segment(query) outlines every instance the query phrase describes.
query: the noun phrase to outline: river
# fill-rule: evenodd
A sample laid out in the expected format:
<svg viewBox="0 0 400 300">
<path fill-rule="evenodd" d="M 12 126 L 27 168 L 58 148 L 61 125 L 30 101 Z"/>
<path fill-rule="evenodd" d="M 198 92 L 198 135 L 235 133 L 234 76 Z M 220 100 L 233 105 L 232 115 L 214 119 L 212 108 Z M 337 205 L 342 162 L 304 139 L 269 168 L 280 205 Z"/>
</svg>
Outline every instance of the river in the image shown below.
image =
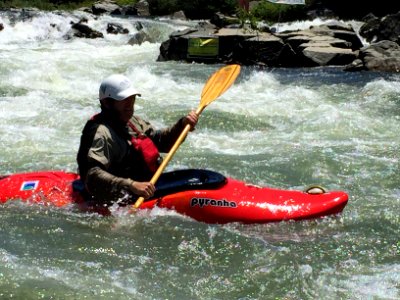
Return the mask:
<svg viewBox="0 0 400 300">
<path fill-rule="evenodd" d="M 400 136 L 400 75 L 368 72 L 346 73 L 339 68 L 277 69 L 244 67 L 235 84 L 203 112 L 196 130 L 190 134 L 169 165 L 168 170 L 184 168 L 207 168 L 250 183 L 286 189 L 302 189 L 311 184 L 319 184 L 330 190 L 345 190 L 349 195 L 349 202 L 341 215 L 317 220 L 256 225 L 231 224 L 223 225 L 204 224 L 167 210 L 157 209 L 133 215 L 118 213 L 109 218 L 79 212 L 72 207 L 64 209 L 12 201 L 0 206 L 0 299 L 297 299 L 400 299 L 400 175 L 399 168 Z M 130 77 L 143 96 L 137 100 L 135 113 L 151 121 L 156 126 L 167 126 L 198 105 L 202 89 L 209 76 L 221 66 L 175 62 L 156 62 L 161 42 L 172 32 L 186 27 L 187 23 L 168 20 L 123 19 L 105 16 L 94 19 L 88 15 L 89 25 L 105 34 L 105 39 L 64 39 L 71 21 L 77 22 L 85 14 L 76 12 L 72 14 L 40 13 L 34 18 L 21 19 L 0 11 L 0 21 L 5 27 L 0 33 L 0 174 L 42 170 L 63 170 L 75 172 L 80 133 L 86 120 L 99 110 L 98 89 L 100 81 L 111 73 L 120 72 Z M 132 46 L 126 44 L 130 36 L 106 34 L 107 22 L 119 23 L 134 33 L 137 20 L 156 42 Z"/>
</svg>

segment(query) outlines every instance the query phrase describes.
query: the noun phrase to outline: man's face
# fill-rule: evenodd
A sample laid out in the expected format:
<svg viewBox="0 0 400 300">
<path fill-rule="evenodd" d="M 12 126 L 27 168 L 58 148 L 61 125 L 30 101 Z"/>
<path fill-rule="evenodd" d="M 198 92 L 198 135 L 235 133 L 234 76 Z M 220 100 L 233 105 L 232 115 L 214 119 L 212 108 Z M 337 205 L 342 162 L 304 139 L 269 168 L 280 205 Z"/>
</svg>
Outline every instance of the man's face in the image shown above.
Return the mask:
<svg viewBox="0 0 400 300">
<path fill-rule="evenodd" d="M 134 113 L 134 108 L 135 100 L 136 96 L 134 95 L 120 101 L 112 101 L 111 105 L 111 109 L 116 113 L 118 117 L 123 123 L 127 123 L 133 115 Z"/>
</svg>

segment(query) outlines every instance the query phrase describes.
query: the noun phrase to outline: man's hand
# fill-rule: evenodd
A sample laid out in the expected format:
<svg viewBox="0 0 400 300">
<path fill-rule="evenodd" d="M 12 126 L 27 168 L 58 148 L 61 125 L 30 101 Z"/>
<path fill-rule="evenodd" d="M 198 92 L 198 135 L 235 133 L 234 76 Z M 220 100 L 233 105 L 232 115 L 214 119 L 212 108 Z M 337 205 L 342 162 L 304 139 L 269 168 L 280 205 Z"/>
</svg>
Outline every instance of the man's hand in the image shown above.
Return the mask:
<svg viewBox="0 0 400 300">
<path fill-rule="evenodd" d="M 194 112 L 196 111 L 192 111 L 184 118 L 183 122 L 184 126 L 189 125 L 187 124 L 191 125 L 191 131 L 193 131 L 194 130 L 196 125 L 198 121 L 198 115 Z"/>
<path fill-rule="evenodd" d="M 150 182 L 141 182 L 133 181 L 133 182 L 130 187 L 131 191 L 135 194 L 144 198 L 147 199 L 153 196 L 155 191 L 155 186 Z"/>
</svg>

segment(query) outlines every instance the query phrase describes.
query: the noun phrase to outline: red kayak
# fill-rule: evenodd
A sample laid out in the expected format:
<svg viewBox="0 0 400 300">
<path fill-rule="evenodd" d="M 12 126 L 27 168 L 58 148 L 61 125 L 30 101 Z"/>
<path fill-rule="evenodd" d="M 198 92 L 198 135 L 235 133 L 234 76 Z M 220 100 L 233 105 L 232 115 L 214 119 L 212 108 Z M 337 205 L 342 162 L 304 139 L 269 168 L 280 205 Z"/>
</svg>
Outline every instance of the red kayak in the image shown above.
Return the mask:
<svg viewBox="0 0 400 300">
<path fill-rule="evenodd" d="M 227 223 L 231 222 L 252 223 L 264 223 L 288 220 L 297 220 L 317 218 L 341 213 L 348 201 L 348 195 L 342 191 L 331 191 L 327 192 L 319 188 L 314 188 L 308 191 L 290 190 L 285 190 L 254 186 L 237 180 L 225 177 L 219 173 L 207 170 L 190 169 L 165 173 L 161 176 L 156 185 L 157 191 L 153 198 L 145 201 L 139 209 L 150 209 L 156 206 L 163 208 L 170 209 L 199 221 L 210 223 Z M 71 204 L 75 204 L 87 208 L 81 195 L 82 185 L 77 174 L 61 171 L 43 171 L 8 175 L 0 177 L 0 203 L 4 203 L 10 200 L 19 200 L 62 207 Z"/>
</svg>

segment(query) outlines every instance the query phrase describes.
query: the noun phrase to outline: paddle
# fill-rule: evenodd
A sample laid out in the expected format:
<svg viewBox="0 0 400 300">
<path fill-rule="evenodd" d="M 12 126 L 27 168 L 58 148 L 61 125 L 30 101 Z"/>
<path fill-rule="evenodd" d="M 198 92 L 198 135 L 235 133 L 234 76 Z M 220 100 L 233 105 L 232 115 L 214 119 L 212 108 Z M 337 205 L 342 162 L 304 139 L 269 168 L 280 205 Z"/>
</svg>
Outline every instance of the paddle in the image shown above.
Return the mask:
<svg viewBox="0 0 400 300">
<path fill-rule="evenodd" d="M 205 108 L 207 106 L 226 91 L 233 83 L 239 74 L 240 72 L 240 65 L 228 65 L 221 68 L 213 74 L 210 77 L 206 83 L 202 91 L 200 103 L 195 113 L 199 116 Z M 155 173 L 150 181 L 151 183 L 155 184 L 171 159 L 179 147 L 186 137 L 191 128 L 191 124 L 187 124 L 184 129 L 169 152 L 164 158 L 163 161 Z M 133 206 L 135 210 L 140 207 L 144 200 L 144 197 L 139 197 Z"/>
</svg>

